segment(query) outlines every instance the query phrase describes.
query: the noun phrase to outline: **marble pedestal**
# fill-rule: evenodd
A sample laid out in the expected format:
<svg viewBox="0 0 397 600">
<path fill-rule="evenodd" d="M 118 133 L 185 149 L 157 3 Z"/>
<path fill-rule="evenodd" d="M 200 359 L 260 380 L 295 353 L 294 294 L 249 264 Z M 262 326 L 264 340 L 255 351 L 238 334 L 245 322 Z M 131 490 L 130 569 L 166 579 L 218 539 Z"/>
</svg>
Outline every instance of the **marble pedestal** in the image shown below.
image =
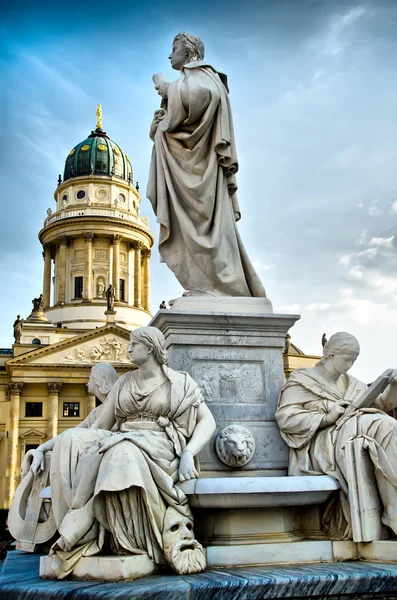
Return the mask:
<svg viewBox="0 0 397 600">
<path fill-rule="evenodd" d="M 283 352 L 286 334 L 298 319 L 299 315 L 278 315 L 272 313 L 269 301 L 263 298 L 212 298 L 189 297 L 175 299 L 170 310 L 160 310 L 152 320 L 151 325 L 158 327 L 165 336 L 169 358 L 169 365 L 174 369 L 188 372 L 202 388 L 203 395 L 217 422 L 217 429 L 212 440 L 200 454 L 202 476 L 281 476 L 287 474 L 288 460 L 288 449 L 281 437 L 275 419 L 275 412 L 279 393 L 284 383 Z M 247 464 L 238 468 L 222 462 L 215 451 L 215 440 L 219 431 L 231 424 L 242 425 L 250 431 L 255 440 L 256 449 L 252 458 Z"/>
<path fill-rule="evenodd" d="M 131 556 L 102 556 L 84 557 L 80 559 L 70 575 L 71 579 L 115 582 L 132 580 L 157 573 L 161 571 L 162 567 L 154 563 L 147 554 Z M 40 559 L 40 577 L 46 579 L 56 579 L 56 575 L 52 567 L 52 556 L 42 556 Z"/>
</svg>

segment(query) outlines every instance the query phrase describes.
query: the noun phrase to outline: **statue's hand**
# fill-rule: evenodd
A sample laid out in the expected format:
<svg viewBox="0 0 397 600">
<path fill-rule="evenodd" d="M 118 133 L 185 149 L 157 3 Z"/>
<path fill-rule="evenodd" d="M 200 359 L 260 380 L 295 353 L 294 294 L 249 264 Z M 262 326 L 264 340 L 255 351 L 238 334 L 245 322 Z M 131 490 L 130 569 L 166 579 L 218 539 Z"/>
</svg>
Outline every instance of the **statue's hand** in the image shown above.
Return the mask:
<svg viewBox="0 0 397 600">
<path fill-rule="evenodd" d="M 155 88 L 160 96 L 164 99 L 167 99 L 168 95 L 168 91 L 169 85 L 170 85 L 168 81 L 162 81 L 156 85 L 155 84 Z"/>
<path fill-rule="evenodd" d="M 159 109 L 155 111 L 151 125 L 150 130 L 150 134 L 149 134 L 151 139 L 154 140 L 155 135 L 157 131 L 158 126 L 160 122 L 164 117 L 165 116 L 165 112 L 163 109 Z"/>
<path fill-rule="evenodd" d="M 194 462 L 193 454 L 189 450 L 185 449 L 182 454 L 180 461 L 179 468 L 179 481 L 181 482 L 192 479 L 197 478 L 199 475 L 195 467 Z"/>
<path fill-rule="evenodd" d="M 330 412 L 323 417 L 321 424 L 323 427 L 332 425 L 338 420 L 340 416 L 344 414 L 346 407 L 351 403 L 343 401 L 339 403 L 335 403 Z"/>
<path fill-rule="evenodd" d="M 31 469 L 32 473 L 36 476 L 42 471 L 44 470 L 44 452 L 38 449 L 34 449 L 36 450 L 33 450 L 33 460 L 31 465 Z"/>
<path fill-rule="evenodd" d="M 384 376 L 388 376 L 388 384 L 393 384 L 397 383 L 397 370 L 395 369 L 387 369 L 383 374 Z"/>
</svg>

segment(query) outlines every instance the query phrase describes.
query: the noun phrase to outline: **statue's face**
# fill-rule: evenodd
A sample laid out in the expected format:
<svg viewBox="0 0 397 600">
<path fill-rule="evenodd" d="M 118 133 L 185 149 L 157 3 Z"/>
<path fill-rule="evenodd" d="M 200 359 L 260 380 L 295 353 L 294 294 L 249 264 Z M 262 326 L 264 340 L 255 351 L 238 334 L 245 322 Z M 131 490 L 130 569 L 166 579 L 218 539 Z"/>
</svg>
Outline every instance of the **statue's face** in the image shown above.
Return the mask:
<svg viewBox="0 0 397 600">
<path fill-rule="evenodd" d="M 144 342 L 136 340 L 132 337 L 127 351 L 131 362 L 138 366 L 143 364 L 147 361 L 149 354 L 150 349 Z"/>
<path fill-rule="evenodd" d="M 188 57 L 184 46 L 181 39 L 177 38 L 178 39 L 174 39 L 172 51 L 168 58 L 170 59 L 171 65 L 173 69 L 180 70 L 184 64 L 188 63 Z"/>
<path fill-rule="evenodd" d="M 88 387 L 88 392 L 90 395 L 97 396 L 97 392 L 98 392 L 96 383 L 91 372 L 90 375 L 88 384 L 87 389 Z"/>
<path fill-rule="evenodd" d="M 201 545 L 194 539 L 193 526 L 193 522 L 187 517 L 181 514 L 173 508 L 169 507 L 166 512 L 163 531 L 163 538 L 164 556 L 174 571 L 180 574 L 201 572 L 205 568 L 206 564 L 205 559 Z"/>
<path fill-rule="evenodd" d="M 335 371 L 340 374 L 346 374 L 352 366 L 357 358 L 358 354 L 354 352 L 349 353 L 347 352 L 343 354 L 335 354 L 333 357 L 333 363 Z"/>
</svg>

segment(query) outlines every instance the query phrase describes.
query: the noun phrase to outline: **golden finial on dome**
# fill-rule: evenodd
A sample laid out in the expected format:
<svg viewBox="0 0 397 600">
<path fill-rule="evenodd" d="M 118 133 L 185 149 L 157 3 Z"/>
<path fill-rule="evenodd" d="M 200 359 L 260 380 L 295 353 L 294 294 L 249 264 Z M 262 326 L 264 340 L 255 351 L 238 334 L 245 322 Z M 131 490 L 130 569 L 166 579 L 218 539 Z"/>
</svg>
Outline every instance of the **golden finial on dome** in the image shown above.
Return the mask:
<svg viewBox="0 0 397 600">
<path fill-rule="evenodd" d="M 102 109 L 101 104 L 98 104 L 96 112 L 97 120 L 96 128 L 98 129 L 102 129 Z"/>
</svg>

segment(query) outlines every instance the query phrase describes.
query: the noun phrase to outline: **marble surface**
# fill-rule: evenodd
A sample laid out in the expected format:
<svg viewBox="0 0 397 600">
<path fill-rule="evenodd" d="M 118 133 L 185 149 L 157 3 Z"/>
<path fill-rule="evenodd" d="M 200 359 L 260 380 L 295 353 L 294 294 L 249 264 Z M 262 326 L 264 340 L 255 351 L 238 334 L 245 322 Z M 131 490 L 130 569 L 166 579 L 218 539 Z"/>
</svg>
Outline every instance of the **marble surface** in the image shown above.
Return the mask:
<svg viewBox="0 0 397 600">
<path fill-rule="evenodd" d="M 188 297 L 180 297 L 170 301 L 171 309 L 174 310 L 200 311 L 219 313 L 249 313 L 256 314 L 273 313 L 272 304 L 268 298 L 232 297 L 186 296 Z"/>
<path fill-rule="evenodd" d="M 173 305 L 172 310 L 160 310 L 151 323 L 163 331 L 166 341 L 170 367 L 188 372 L 200 386 L 205 400 L 217 423 L 217 432 L 200 454 L 201 471 L 213 475 L 217 472 L 233 473 L 237 468 L 225 465 L 216 454 L 215 441 L 217 433 L 225 427 L 236 424 L 246 427 L 251 433 L 255 441 L 255 450 L 250 461 L 237 469 L 248 475 L 274 475 L 273 471 L 282 471 L 286 474 L 289 453 L 287 445 L 282 439 L 275 418 L 278 396 L 285 382 L 283 360 L 283 352 L 286 332 L 298 320 L 298 315 L 288 315 L 244 313 L 223 313 L 175 309 Z M 255 304 L 256 299 L 247 298 L 245 302 Z"/>
<path fill-rule="evenodd" d="M 189 502 L 192 507 L 210 507 L 229 508 L 279 506 L 294 506 L 315 504 L 323 502 L 328 498 L 333 491 L 339 488 L 338 483 L 332 478 L 328 476 L 304 476 L 300 477 L 217 477 L 201 478 L 180 483 L 179 486 L 189 498 Z"/>
<path fill-rule="evenodd" d="M 236 599 L 241 600 L 263 600 L 277 598 L 291 598 L 317 596 L 318 600 L 326 597 L 335 600 L 356 600 L 364 598 L 388 598 L 397 597 L 397 565 L 377 563 L 351 561 L 347 563 L 328 563 L 287 566 L 270 566 L 220 569 L 207 571 L 197 575 L 176 576 L 171 574 L 158 575 L 126 583 L 106 583 L 73 581 L 67 580 L 61 581 L 39 580 L 39 556 L 15 551 L 8 554 L 0 579 L 0 596 L 2 600 L 51 600 L 55 597 L 59 600 L 202 600 Z"/>
</svg>

